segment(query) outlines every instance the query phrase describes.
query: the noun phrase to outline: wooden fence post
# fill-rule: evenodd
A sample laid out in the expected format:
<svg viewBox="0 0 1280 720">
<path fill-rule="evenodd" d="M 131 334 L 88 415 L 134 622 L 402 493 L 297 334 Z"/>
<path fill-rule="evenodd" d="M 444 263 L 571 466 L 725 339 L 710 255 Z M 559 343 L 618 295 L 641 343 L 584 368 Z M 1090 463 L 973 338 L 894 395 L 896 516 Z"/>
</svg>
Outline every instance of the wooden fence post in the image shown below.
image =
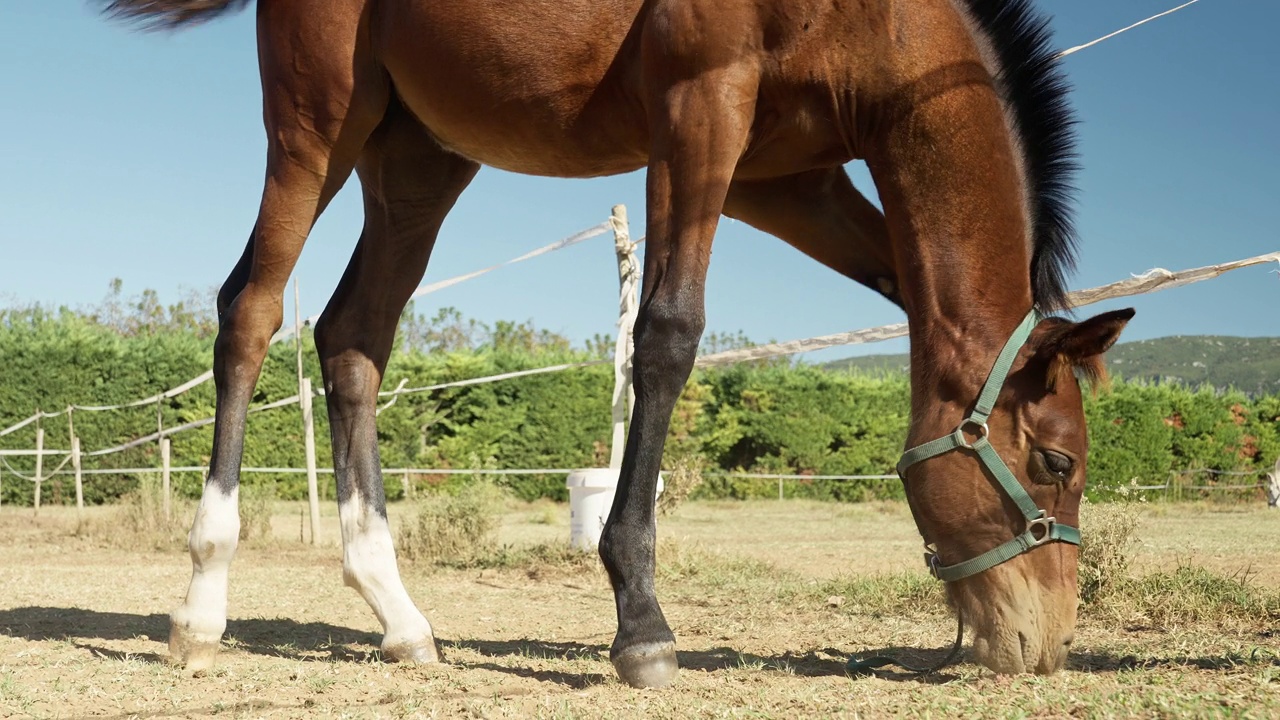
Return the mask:
<svg viewBox="0 0 1280 720">
<path fill-rule="evenodd" d="M 38 516 L 41 504 L 41 490 L 43 467 L 44 429 L 38 426 L 36 437 L 36 447 L 34 501 L 34 514 Z"/>
<path fill-rule="evenodd" d="M 83 514 L 84 507 L 83 490 L 82 462 L 80 441 L 78 436 L 72 436 L 71 441 L 71 457 L 74 473 L 76 500 L 78 514 Z"/>
<path fill-rule="evenodd" d="M 162 470 L 162 484 L 163 512 L 166 523 L 171 522 L 171 441 L 169 437 L 162 437 L 160 443 Z"/>
<path fill-rule="evenodd" d="M 409 471 L 407 468 L 403 473 L 402 480 L 404 499 L 409 501 L 413 496 L 413 490 Z"/>
<path fill-rule="evenodd" d="M 619 315 L 617 338 L 615 346 L 615 383 L 613 397 L 612 417 L 613 427 L 611 445 L 610 468 L 620 468 L 625 444 L 625 430 L 634 401 L 634 390 L 632 386 L 632 365 L 633 343 L 632 334 L 638 307 L 637 292 L 640 272 L 635 253 L 635 245 L 630 238 L 626 206 L 621 204 L 613 207 L 610 222 L 614 233 L 620 285 Z"/>
<path fill-rule="evenodd" d="M 316 545 L 320 543 L 320 517 L 316 460 L 314 424 L 312 396 L 312 384 L 310 378 L 303 378 L 299 397 L 302 408 L 309 504 L 311 527 L 311 544 Z"/>
</svg>

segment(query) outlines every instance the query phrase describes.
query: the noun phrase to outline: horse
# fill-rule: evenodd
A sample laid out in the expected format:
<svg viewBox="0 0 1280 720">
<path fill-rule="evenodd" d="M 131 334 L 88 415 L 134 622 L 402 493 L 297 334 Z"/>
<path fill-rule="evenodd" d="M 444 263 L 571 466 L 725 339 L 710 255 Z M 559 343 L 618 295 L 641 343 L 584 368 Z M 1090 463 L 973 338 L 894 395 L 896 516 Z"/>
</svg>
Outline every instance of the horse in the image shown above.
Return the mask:
<svg viewBox="0 0 1280 720">
<path fill-rule="evenodd" d="M 971 632 L 973 657 L 996 673 L 1052 673 L 1063 667 L 1076 625 L 1079 508 L 1086 479 L 1085 385 L 1105 379 L 1102 357 L 1135 313 L 1122 309 L 1078 321 L 1063 316 L 1078 244 L 1073 221 L 1076 122 L 1046 19 L 1028 0 L 432 0 L 260 0 L 255 6 L 267 153 L 261 205 L 247 245 L 217 295 L 216 418 L 211 465 L 189 539 L 193 573 L 184 602 L 171 614 L 170 656 L 190 670 L 212 666 L 226 622 L 228 570 L 237 546 L 239 478 L 247 409 L 271 336 L 282 325 L 284 288 L 312 225 L 354 170 L 363 190 L 365 222 L 348 267 L 315 328 L 331 426 L 346 583 L 362 594 L 383 626 L 382 654 L 387 660 L 429 663 L 442 659 L 431 625 L 402 586 L 386 511 L 375 424 L 376 399 L 402 308 L 425 272 L 442 221 L 482 164 L 532 175 L 586 178 L 646 169 L 647 239 L 640 306 L 634 329 L 634 405 L 616 497 L 597 549 L 616 599 L 617 629 L 609 656 L 620 679 L 636 687 L 664 687 L 678 676 L 675 638 L 655 591 L 655 490 L 671 412 L 690 373 L 705 322 L 704 289 L 713 237 L 722 214 L 769 233 L 902 308 L 910 322 L 910 446 L 898 469 L 933 574 L 945 582 L 949 603 Z M 195 25 L 247 7 L 251 0 L 94 0 L 104 13 L 154 29 Z M 856 190 L 843 166 L 865 160 L 884 212 Z"/>
</svg>

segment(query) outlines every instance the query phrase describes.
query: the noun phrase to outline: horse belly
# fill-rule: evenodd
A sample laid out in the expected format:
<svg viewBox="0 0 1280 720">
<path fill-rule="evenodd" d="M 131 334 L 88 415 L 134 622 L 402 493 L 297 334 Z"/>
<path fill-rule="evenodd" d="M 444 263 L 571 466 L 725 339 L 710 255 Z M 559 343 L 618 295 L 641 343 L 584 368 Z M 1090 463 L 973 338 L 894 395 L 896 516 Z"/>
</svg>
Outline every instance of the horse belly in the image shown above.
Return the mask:
<svg viewBox="0 0 1280 720">
<path fill-rule="evenodd" d="M 374 30 L 375 49 L 403 102 L 445 147 L 479 162 L 513 172 L 546 176 L 587 177 L 627 172 L 643 166 L 647 159 L 643 111 L 636 88 L 633 43 L 627 41 L 640 4 L 634 0 L 513 3 L 509 0 L 469 0 L 465 2 L 388 2 L 382 6 Z M 528 11 L 513 19 L 512 6 L 524 6 Z"/>
</svg>

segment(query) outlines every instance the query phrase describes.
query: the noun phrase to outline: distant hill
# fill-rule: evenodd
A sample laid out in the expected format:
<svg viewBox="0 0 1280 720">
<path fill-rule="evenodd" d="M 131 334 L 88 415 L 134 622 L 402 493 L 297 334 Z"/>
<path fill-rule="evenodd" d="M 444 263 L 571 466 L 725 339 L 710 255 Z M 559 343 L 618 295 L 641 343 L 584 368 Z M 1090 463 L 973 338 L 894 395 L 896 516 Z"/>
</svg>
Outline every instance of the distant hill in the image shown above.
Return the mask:
<svg viewBox="0 0 1280 720">
<path fill-rule="evenodd" d="M 1130 379 L 1143 379 L 1182 383 L 1193 386 L 1207 383 L 1219 388 L 1233 387 L 1250 394 L 1280 394 L 1280 338 L 1248 338 L 1228 336 L 1175 336 L 1117 344 L 1107 355 L 1108 366 L 1113 374 Z M 905 372 L 909 366 L 907 354 L 854 357 L 826 363 L 821 366 L 832 370 L 851 368 L 874 373 Z"/>
</svg>

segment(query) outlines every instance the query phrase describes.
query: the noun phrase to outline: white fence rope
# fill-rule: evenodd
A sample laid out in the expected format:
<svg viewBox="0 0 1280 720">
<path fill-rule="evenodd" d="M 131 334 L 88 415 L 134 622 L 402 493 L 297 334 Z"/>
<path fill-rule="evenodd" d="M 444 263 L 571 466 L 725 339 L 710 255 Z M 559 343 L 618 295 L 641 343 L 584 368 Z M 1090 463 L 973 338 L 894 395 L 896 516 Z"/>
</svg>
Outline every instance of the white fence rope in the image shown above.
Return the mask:
<svg viewBox="0 0 1280 720">
<path fill-rule="evenodd" d="M 1089 42 L 1069 48 L 1060 52 L 1058 58 L 1065 57 L 1098 44 L 1157 19 L 1170 15 L 1198 2 L 1200 0 L 1190 0 L 1190 1 L 1166 11 L 1157 14 L 1132 24 Z"/>
<path fill-rule="evenodd" d="M 1174 272 L 1158 268 L 1122 281 L 1071 293 L 1068 298 L 1073 308 L 1116 298 L 1150 293 L 1212 279 L 1232 270 L 1273 262 L 1280 262 L 1280 251 L 1249 258 Z M 795 354 L 838 346 L 874 342 L 907 335 L 906 322 L 880 327 L 765 345 L 702 356 L 695 363 L 700 367 L 710 367 Z M 379 392 L 381 398 L 483 384 L 530 376 L 610 364 L 609 359 L 562 364 L 426 386 Z M 159 431 L 115 447 L 84 453 L 88 457 L 117 453 L 182 432 L 213 424 L 214 418 L 210 417 Z M 298 403 L 297 395 L 250 409 L 251 414 Z M 35 455 L 33 450 L 0 450 L 0 455 Z M 65 455 L 68 451 L 44 450 L 43 455 Z"/>
<path fill-rule="evenodd" d="M 607 221 L 504 262 L 437 282 L 421 285 L 411 295 L 412 300 L 487 274 L 502 268 L 521 263 L 549 253 L 567 248 L 606 233 L 612 228 Z M 271 340 L 275 343 L 293 337 L 296 327 L 282 328 Z M 314 324 L 321 316 L 317 314 L 304 319 L 303 324 L 309 326 Z"/>
<path fill-rule="evenodd" d="M 415 298 L 453 286 L 508 266 L 516 264 L 575 245 L 608 232 L 612 226 L 606 221 L 502 263 L 434 283 L 421 286 L 412 294 Z M 214 373 L 210 370 L 180 385 L 147 398 L 119 405 L 74 405 L 57 412 L 39 412 L 15 424 L 0 430 L 0 437 L 4 437 L 40 420 L 63 416 L 69 411 L 105 412 L 151 405 L 182 394 L 211 380 Z M 274 344 L 293 338 L 296 328 L 291 327 L 279 330 L 270 342 Z M 319 315 L 307 317 L 303 324 L 310 325 L 319 319 Z"/>
<path fill-rule="evenodd" d="M 489 468 L 462 469 L 452 468 L 386 468 L 382 470 L 383 477 L 395 477 L 407 474 L 421 476 L 452 476 L 469 475 L 514 476 L 524 475 L 533 476 L 564 475 L 574 472 L 576 468 L 493 469 Z M 899 476 L 891 474 L 817 474 L 763 473 L 708 470 L 701 473 L 705 477 L 791 481 L 867 481 L 882 482 L 897 481 Z M 1224 491 L 1229 490 L 1261 490 L 1266 488 L 1265 478 L 1269 475 L 1266 471 L 1246 472 L 1203 470 L 1170 471 L 1171 478 L 1195 472 L 1226 476 L 1252 476 L 1261 478 L 1259 482 L 1250 484 L 1193 484 L 1166 482 L 1161 484 L 1124 486 L 1120 489 L 1145 491 L 1184 490 Z M 106 468 L 81 470 L 81 476 L 110 475 L 138 475 L 159 473 L 160 468 Z M 242 467 L 240 473 L 247 474 L 301 475 L 309 472 L 304 468 L 274 467 Z M 209 465 L 175 466 L 169 468 L 171 473 L 208 473 Z M 55 476 L 74 476 L 75 470 L 62 470 L 65 463 L 56 470 L 47 473 L 40 479 L 44 482 Z M 329 467 L 316 467 L 316 473 L 324 475 L 333 475 L 335 471 Z M 17 472 L 10 467 L 10 472 L 34 484 L 34 478 Z M 663 473 L 670 474 L 673 470 L 665 469 Z"/>
<path fill-rule="evenodd" d="M 1246 267 L 1280 261 L 1280 251 L 1244 259 L 1175 272 L 1157 268 L 1126 280 L 1070 293 L 1067 300 L 1072 307 L 1080 307 L 1111 299 L 1155 292 L 1215 278 L 1226 272 Z M 906 336 L 908 332 L 907 322 L 804 339 L 774 343 L 702 356 L 697 361 L 698 367 L 710 367 L 795 354 L 844 345 L 876 342 Z"/>
</svg>

